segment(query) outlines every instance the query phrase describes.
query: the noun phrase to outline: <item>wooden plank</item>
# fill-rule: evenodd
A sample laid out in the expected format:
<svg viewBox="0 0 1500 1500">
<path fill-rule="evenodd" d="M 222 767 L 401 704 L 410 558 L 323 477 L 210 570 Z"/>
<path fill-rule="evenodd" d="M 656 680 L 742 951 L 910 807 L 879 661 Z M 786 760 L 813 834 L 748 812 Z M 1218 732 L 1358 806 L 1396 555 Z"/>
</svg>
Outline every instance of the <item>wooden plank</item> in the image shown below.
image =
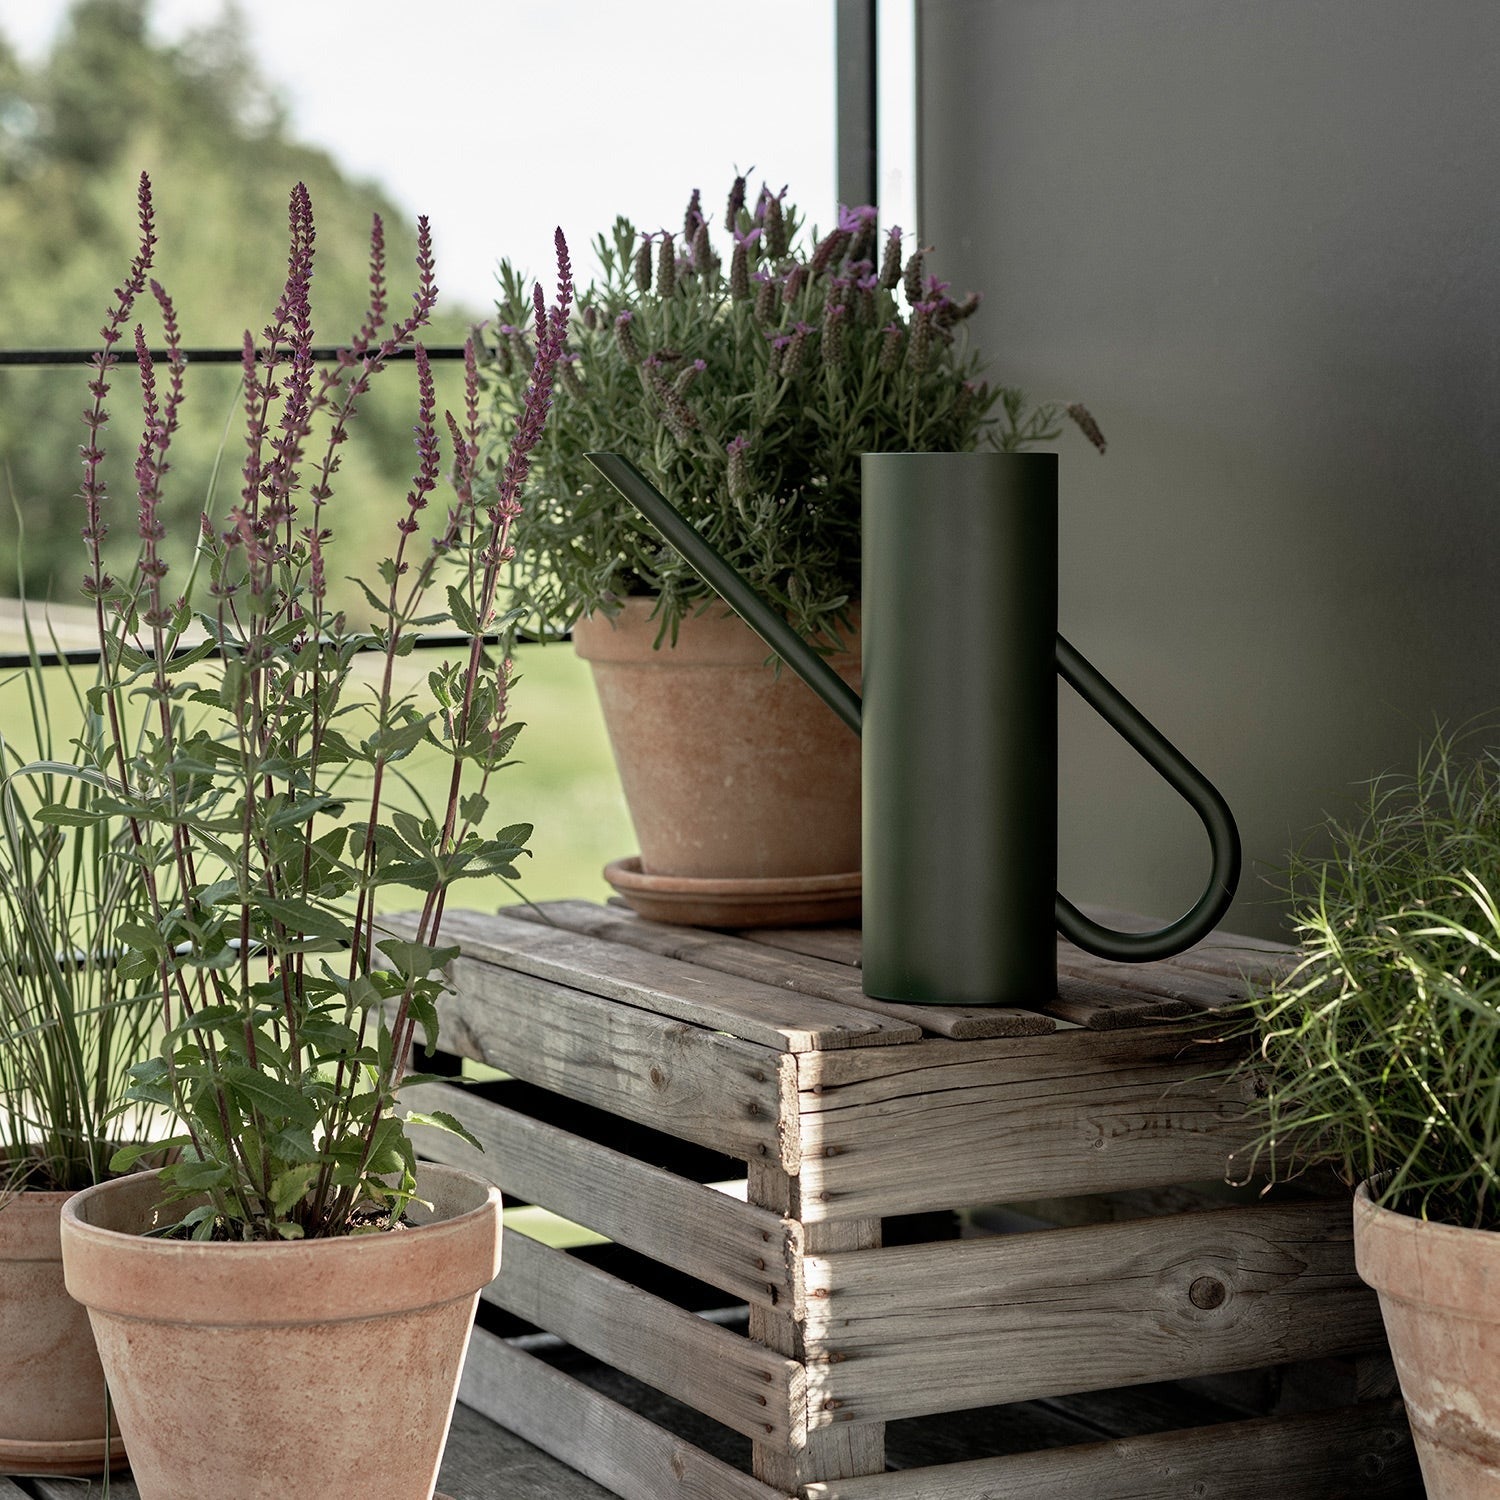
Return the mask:
<svg viewBox="0 0 1500 1500">
<path fill-rule="evenodd" d="M 721 932 L 648 921 L 634 913 L 581 901 L 558 901 L 536 908 L 515 907 L 510 913 L 523 920 L 550 921 L 566 929 L 808 995 L 839 1002 L 933 1034 L 959 1038 L 1044 1034 L 1057 1028 L 1054 1020 L 1037 1012 L 1007 1007 L 952 1007 L 898 1004 L 874 999 L 864 994 L 858 972 L 846 965 L 756 943 Z"/>
<path fill-rule="evenodd" d="M 481 1153 L 458 1137 L 426 1127 L 413 1126 L 411 1134 L 422 1155 L 479 1173 L 503 1189 L 726 1291 L 738 1300 L 768 1308 L 792 1306 L 799 1278 L 800 1224 L 510 1109 L 451 1084 L 424 1084 L 404 1088 L 401 1099 L 417 1112 L 449 1111 L 485 1146 Z"/>
<path fill-rule="evenodd" d="M 781 1123 L 796 1111 L 789 1095 L 795 1083 L 789 1056 L 478 960 L 459 958 L 449 969 L 454 990 L 441 1001 L 442 1049 L 494 1066 L 543 1088 L 747 1161 L 767 1157 L 796 1170 L 797 1133 Z"/>
<path fill-rule="evenodd" d="M 887 1052 L 829 1054 L 798 1059 L 803 1218 L 863 1217 L 1053 1196 L 1153 1187 L 1223 1176 L 1229 1154 L 1244 1145 L 1248 1081 L 1227 1082 L 1221 1075 L 1239 1053 L 1188 1028 L 1158 1026 L 1108 1032 L 1071 1030 L 1049 1037 L 966 1042 L 930 1041 Z M 872 1066 L 844 1066 L 858 1056 Z"/>
<path fill-rule="evenodd" d="M 443 940 L 462 944 L 465 956 L 577 989 L 783 1051 L 827 1050 L 898 1043 L 917 1039 L 921 1033 L 916 1025 L 855 1007 L 723 973 L 505 913 L 455 911 L 444 915 Z M 386 925 L 397 931 L 410 930 L 413 922 L 393 917 Z"/>
<path fill-rule="evenodd" d="M 761 1440 L 753 1444 L 752 1461 L 756 1476 L 783 1492 L 792 1493 L 807 1481 L 882 1473 L 886 1464 L 883 1422 L 810 1427 L 803 1442 L 790 1445 Z M 750 1309 L 749 1336 L 803 1364 L 810 1354 L 802 1314 L 805 1298 L 776 1310 Z M 876 1248 L 881 1244 L 881 1222 L 878 1217 L 806 1224 L 803 1229 L 807 1252 L 820 1254 Z M 746 1194 L 753 1201 L 800 1219 L 799 1181 L 771 1165 L 750 1167 Z"/>
<path fill-rule="evenodd" d="M 502 1250 L 502 1272 L 481 1295 L 486 1299 L 747 1436 L 788 1446 L 806 1440 L 805 1376 L 800 1365 L 575 1258 L 507 1229 Z"/>
<path fill-rule="evenodd" d="M 471 1407 L 461 1404 L 456 1407 L 438 1479 L 438 1494 L 450 1500 L 494 1500 L 498 1482 L 502 1483 L 505 1500 L 610 1500 L 610 1493 Z"/>
<path fill-rule="evenodd" d="M 0 1477 L 0 1500 L 51 1500 L 105 1500 L 105 1486 L 102 1478 L 57 1477 L 37 1476 L 24 1480 L 31 1490 L 23 1490 L 14 1482 Z M 117 1474 L 110 1477 L 108 1488 L 108 1500 L 140 1500 L 140 1492 L 128 1474 Z"/>
<path fill-rule="evenodd" d="M 847 1480 L 807 1485 L 802 1500 L 982 1500 L 1158 1500 L 1167 1496 L 1193 1496 L 1213 1500 L 1372 1500 L 1377 1497 L 1406 1500 L 1423 1492 L 1400 1404 L 1381 1401 L 1345 1410 L 1281 1419 L 1256 1419 Z"/>
<path fill-rule="evenodd" d="M 1060 980 L 1064 977 L 1103 984 L 1147 1000 L 1161 1008 L 1163 1002 L 1173 1002 L 1179 1015 L 1195 1011 L 1220 1009 L 1243 998 L 1243 986 L 1228 976 L 1194 971 L 1169 960 L 1138 963 L 1122 963 L 1101 958 L 1059 941 L 1057 956 L 1057 968 Z"/>
<path fill-rule="evenodd" d="M 626 1500 L 786 1500 L 783 1495 L 564 1374 L 485 1331 L 475 1329 L 460 1387 L 460 1399 Z M 557 1500 L 590 1500 L 594 1490 L 580 1481 L 577 1488 L 557 1488 Z M 496 1495 L 496 1476 L 492 1474 L 486 1498 Z"/>
<path fill-rule="evenodd" d="M 1377 1299 L 1355 1275 L 1347 1206 L 1316 1203 L 1230 1209 L 1118 1224 L 809 1257 L 806 1266 L 807 1306 L 808 1384 L 809 1422 L 870 1421 L 1278 1364 L 1378 1347 L 1383 1335 Z"/>
<path fill-rule="evenodd" d="M 1098 977 L 1083 977 L 1059 973 L 1055 996 L 1037 1000 L 1038 1010 L 1091 1030 L 1111 1030 L 1152 1025 L 1192 1015 L 1202 1008 L 1179 998 L 1150 996 L 1109 983 Z"/>
<path fill-rule="evenodd" d="M 1241 973 L 1267 973 L 1284 963 L 1286 948 L 1263 940 L 1216 932 L 1187 953 L 1166 961 L 1135 965 L 1099 959 L 1058 938 L 1059 994 L 1055 1003 L 1039 996 L 1036 1010 L 1093 1029 L 1108 1029 L 1147 1024 L 1221 1006 L 1242 993 Z M 761 929 L 741 934 L 747 941 L 857 967 L 860 960 L 859 932 L 854 929 Z M 1145 930 L 1163 924 L 1123 913 L 1089 907 L 1090 916 L 1122 930 Z"/>
<path fill-rule="evenodd" d="M 823 959 L 827 961 L 858 968 L 861 960 L 861 933 L 858 927 L 836 928 L 756 928 L 743 930 L 738 935 L 751 942 L 784 951 Z"/>
</svg>

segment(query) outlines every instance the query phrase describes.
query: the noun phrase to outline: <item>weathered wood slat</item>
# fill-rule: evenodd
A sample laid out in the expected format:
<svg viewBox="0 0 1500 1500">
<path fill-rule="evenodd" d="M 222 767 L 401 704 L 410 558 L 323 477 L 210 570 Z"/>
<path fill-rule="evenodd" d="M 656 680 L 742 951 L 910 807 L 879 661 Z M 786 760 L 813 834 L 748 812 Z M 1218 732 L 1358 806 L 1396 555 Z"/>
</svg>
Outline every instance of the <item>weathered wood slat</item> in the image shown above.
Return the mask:
<svg viewBox="0 0 1500 1500">
<path fill-rule="evenodd" d="M 442 1000 L 442 1046 L 449 1051 L 494 1066 L 549 1090 L 747 1161 L 769 1156 L 796 1170 L 796 1132 L 779 1128 L 788 1092 L 794 1085 L 789 1056 L 479 960 L 460 958 L 450 968 L 454 991 Z"/>
<path fill-rule="evenodd" d="M 1211 1500 L 1371 1500 L 1375 1497 L 1408 1500 L 1422 1491 L 1399 1403 L 1382 1402 L 1284 1419 L 1256 1419 L 861 1478 L 809 1484 L 801 1492 L 805 1500 L 1036 1500 L 1149 1500 L 1191 1496 Z"/>
<path fill-rule="evenodd" d="M 438 1494 L 451 1500 L 496 1500 L 497 1493 L 507 1500 L 612 1500 L 609 1492 L 474 1409 L 462 1403 L 456 1406 L 438 1480 Z"/>
<path fill-rule="evenodd" d="M 536 921 L 522 921 L 514 915 L 456 911 L 444 915 L 443 940 L 461 943 L 467 958 L 484 960 L 533 977 L 551 980 L 657 1014 L 685 1020 L 767 1047 L 793 1052 L 893 1044 L 917 1039 L 921 1028 L 907 1022 L 816 996 L 761 983 Z M 393 919 L 389 925 L 400 931 L 411 923 Z"/>
<path fill-rule="evenodd" d="M 484 1331 L 475 1330 L 460 1387 L 460 1400 L 527 1439 L 625 1500 L 785 1500 L 782 1495 L 579 1382 Z M 590 1500 L 593 1488 L 580 1480 L 576 1486 L 551 1490 L 558 1500 Z M 488 1495 L 505 1494 L 508 1475 L 496 1475 Z"/>
<path fill-rule="evenodd" d="M 579 1260 L 507 1229 L 502 1250 L 502 1272 L 481 1295 L 486 1299 L 745 1435 L 789 1446 L 806 1440 L 805 1374 L 800 1365 Z"/>
<path fill-rule="evenodd" d="M 1055 996 L 1037 1001 L 1039 1010 L 1090 1030 L 1112 1030 L 1153 1025 L 1194 1014 L 1201 1007 L 1177 998 L 1163 996 L 1156 998 L 1106 982 L 1101 977 L 1083 977 L 1059 972 Z"/>
<path fill-rule="evenodd" d="M 0 1476 L 0 1500 L 32 1500 L 32 1493 L 41 1500 L 103 1500 L 104 1484 L 101 1478 L 53 1477 L 28 1477 L 25 1481 L 30 1490 L 24 1490 L 15 1482 Z M 108 1492 L 109 1500 L 140 1500 L 139 1491 L 129 1474 L 111 1475 Z"/>
<path fill-rule="evenodd" d="M 808 1360 L 809 1423 L 878 1420 L 1284 1363 L 1378 1346 L 1383 1335 L 1377 1300 L 1355 1275 L 1347 1206 L 1316 1203 L 1237 1208 L 1117 1224 L 809 1257 L 805 1271 L 808 1299 L 805 1339 L 823 1358 Z"/>
<path fill-rule="evenodd" d="M 752 1456 L 755 1475 L 785 1493 L 795 1493 L 804 1480 L 877 1473 L 885 1468 L 884 1424 L 877 1422 L 808 1428 L 803 1444 L 788 1446 L 764 1440 L 754 1443 Z M 805 1297 L 776 1311 L 759 1308 L 750 1309 L 749 1335 L 803 1364 L 809 1356 L 803 1312 Z M 805 1250 L 820 1253 L 868 1249 L 880 1246 L 882 1226 L 878 1217 L 805 1224 Z M 750 1167 L 747 1185 L 748 1198 L 801 1218 L 799 1181 L 771 1165 Z"/>
<path fill-rule="evenodd" d="M 763 928 L 747 929 L 737 934 L 746 940 L 782 951 L 819 958 L 858 969 L 861 961 L 861 934 L 858 927 L 834 928 Z"/>
<path fill-rule="evenodd" d="M 1050 1196 L 1064 1183 L 1070 1195 L 1150 1187 L 1223 1176 L 1228 1155 L 1245 1142 L 1243 1116 L 1249 1085 L 1218 1078 L 1235 1054 L 1227 1047 L 1204 1042 L 1194 1030 L 1156 1026 L 1109 1032 L 1071 1030 L 1046 1038 L 913 1044 L 890 1055 L 886 1067 L 845 1067 L 853 1052 L 801 1058 L 798 1072 L 804 1216 L 809 1219 L 892 1214 Z"/>
<path fill-rule="evenodd" d="M 864 994 L 858 971 L 833 961 L 769 948 L 726 933 L 648 921 L 631 912 L 575 900 L 547 903 L 544 917 L 567 929 L 749 979 L 848 1005 L 933 1034 L 959 1038 L 1046 1034 L 1055 1029 L 1055 1021 L 1037 1012 L 1007 1007 L 956 1007 L 905 1005 L 873 999 Z M 516 907 L 512 914 L 524 920 L 543 921 L 543 910 Z"/>
<path fill-rule="evenodd" d="M 514 1194 L 720 1288 L 740 1300 L 769 1308 L 792 1306 L 800 1252 L 799 1224 L 515 1111 L 454 1085 L 426 1084 L 404 1088 L 402 1098 L 416 1112 L 448 1111 L 485 1146 L 481 1153 L 459 1137 L 423 1126 L 412 1127 L 412 1137 L 422 1155 L 476 1172 Z"/>
<path fill-rule="evenodd" d="M 1191 970 L 1170 960 L 1141 963 L 1118 963 L 1087 953 L 1068 944 L 1058 943 L 1057 966 L 1059 976 L 1095 982 L 1147 999 L 1165 1015 L 1175 1013 L 1162 1008 L 1164 1001 L 1183 1007 L 1174 1014 L 1185 1014 L 1193 1011 L 1218 1009 L 1243 998 L 1243 986 L 1228 976 Z"/>
</svg>

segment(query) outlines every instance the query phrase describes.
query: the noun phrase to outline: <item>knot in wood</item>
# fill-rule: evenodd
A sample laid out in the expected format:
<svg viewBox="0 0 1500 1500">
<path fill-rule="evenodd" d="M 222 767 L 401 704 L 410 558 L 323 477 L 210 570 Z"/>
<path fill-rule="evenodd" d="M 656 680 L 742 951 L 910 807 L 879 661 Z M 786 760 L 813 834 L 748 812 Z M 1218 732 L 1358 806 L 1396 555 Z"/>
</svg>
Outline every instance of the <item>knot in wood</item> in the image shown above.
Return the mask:
<svg viewBox="0 0 1500 1500">
<path fill-rule="evenodd" d="M 1227 1297 L 1228 1293 L 1224 1283 L 1215 1277 L 1205 1276 L 1195 1279 L 1190 1285 L 1188 1295 L 1193 1305 L 1204 1310 L 1211 1310 L 1223 1304 Z"/>
<path fill-rule="evenodd" d="M 665 1088 L 668 1080 L 665 1072 L 660 1066 L 654 1064 L 649 1068 L 648 1078 L 654 1089 L 661 1090 Z"/>
</svg>

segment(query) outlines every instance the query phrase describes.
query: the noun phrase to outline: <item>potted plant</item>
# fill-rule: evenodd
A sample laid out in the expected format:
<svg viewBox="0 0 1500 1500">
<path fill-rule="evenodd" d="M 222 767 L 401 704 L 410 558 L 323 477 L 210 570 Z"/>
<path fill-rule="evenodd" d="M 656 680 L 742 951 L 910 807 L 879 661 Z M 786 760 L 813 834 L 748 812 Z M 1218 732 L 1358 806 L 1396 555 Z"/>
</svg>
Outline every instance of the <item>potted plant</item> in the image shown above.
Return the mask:
<svg viewBox="0 0 1500 1500">
<path fill-rule="evenodd" d="M 1424 750 L 1414 776 L 1377 778 L 1357 822 L 1330 825 L 1331 850 L 1295 863 L 1297 963 L 1284 979 L 1251 995 L 1259 1046 L 1250 1064 L 1265 1128 L 1254 1153 L 1275 1171 L 1290 1170 L 1296 1157 L 1331 1158 L 1355 1186 L 1354 1239 L 1358 1272 L 1378 1293 L 1429 1496 L 1436 1500 L 1500 1496 L 1500 759 L 1492 747 L 1474 752 L 1442 733 Z"/>
<path fill-rule="evenodd" d="M 151 920 L 118 929 L 123 976 L 153 984 L 163 1036 L 158 1054 L 134 1068 L 127 1099 L 159 1105 L 175 1119 L 175 1164 L 79 1193 L 64 1209 L 63 1248 L 68 1289 L 88 1307 L 141 1495 L 268 1497 L 349 1490 L 352 1474 L 391 1500 L 431 1496 L 477 1296 L 499 1267 L 499 1194 L 484 1180 L 416 1163 L 398 1100 L 417 1029 L 432 1042 L 446 961 L 439 928 L 449 889 L 460 878 L 513 870 L 531 829 L 495 824 L 492 783 L 516 735 L 505 717 L 510 663 L 486 638 L 506 625 L 495 604 L 527 462 L 544 422 L 572 292 L 560 233 L 558 303 L 534 296 L 535 357 L 526 400 L 495 486 L 478 483 L 477 365 L 469 350 L 466 408 L 452 433 L 454 501 L 424 533 L 422 521 L 441 466 L 432 373 L 417 336 L 437 297 L 426 220 L 419 221 L 417 288 L 410 313 L 387 327 L 383 228 L 374 221 L 367 319 L 330 365 L 316 367 L 311 306 L 314 224 L 306 188 L 292 191 L 288 281 L 259 345 L 245 335 L 243 487 L 227 515 L 202 519 L 197 587 L 178 595 L 163 550 L 162 498 L 182 396 L 183 355 L 170 298 L 153 280 L 167 355 L 159 371 L 140 324 L 133 331 L 145 420 L 135 468 L 135 558 L 116 578 L 102 548 L 109 512 L 100 460 L 114 350 L 145 292 L 156 238 L 149 182 L 141 178 L 141 249 L 111 306 L 93 369 L 83 481 L 86 593 L 96 613 L 103 661 L 92 703 L 102 723 L 97 749 L 70 773 L 96 791 L 88 809 L 129 828 L 128 859 L 142 874 Z M 329 599 L 335 529 L 371 524 L 334 493 L 340 454 L 370 381 L 408 345 L 417 368 L 416 472 L 386 558 L 360 585 L 371 623 L 358 626 Z M 397 671 L 420 631 L 450 621 L 468 638 L 455 660 L 427 673 L 424 700 Z M 423 744 L 448 760 L 441 803 L 401 805 L 402 762 Z M 400 887 L 422 903 L 414 937 L 382 937 L 380 914 Z"/>
<path fill-rule="evenodd" d="M 110 1114 L 129 1081 L 128 1069 L 148 1054 L 153 1008 L 141 984 L 125 980 L 114 963 L 122 927 L 145 920 L 144 889 L 133 866 L 117 857 L 120 829 L 88 817 L 92 788 L 45 774 L 35 778 L 19 773 L 39 753 L 47 759 L 72 741 L 95 739 L 100 726 L 83 701 L 81 684 L 65 664 L 44 668 L 28 616 L 23 615 L 30 663 L 0 684 L 8 695 L 26 699 L 28 729 L 17 744 L 0 734 L 0 1351 L 0 1472 L 90 1474 L 123 1460 L 123 1446 L 108 1413 L 104 1376 L 85 1312 L 65 1292 L 60 1243 L 61 1206 L 73 1192 L 109 1178 L 109 1160 L 121 1137 L 150 1138 L 149 1109 L 124 1124 Z M 69 735 L 59 693 L 76 709 L 76 729 Z"/>
<path fill-rule="evenodd" d="M 862 452 L 1025 447 L 1057 436 L 1059 408 L 1029 406 L 1018 391 L 991 389 L 961 334 L 980 297 L 954 301 L 896 227 L 880 235 L 874 207 L 843 208 L 828 233 L 804 238 L 797 208 L 764 186 L 751 202 L 743 176 L 735 178 L 717 235 L 695 191 L 680 232 L 640 231 L 624 217 L 595 242 L 602 276 L 586 293 L 561 367 L 555 420 L 537 452 L 535 489 L 516 530 L 515 604 L 543 635 L 571 629 L 578 653 L 590 660 L 641 851 L 639 860 L 618 862 L 606 873 L 640 909 L 688 920 L 774 920 L 849 917 L 858 912 L 859 744 L 791 673 L 776 673 L 761 643 L 590 467 L 587 452 L 615 449 L 643 466 L 701 534 L 856 686 L 859 678 L 859 459 Z M 517 411 L 528 359 L 523 281 L 507 263 L 487 367 L 491 411 L 501 433 Z M 1085 411 L 1069 409 L 1097 437 Z"/>
</svg>

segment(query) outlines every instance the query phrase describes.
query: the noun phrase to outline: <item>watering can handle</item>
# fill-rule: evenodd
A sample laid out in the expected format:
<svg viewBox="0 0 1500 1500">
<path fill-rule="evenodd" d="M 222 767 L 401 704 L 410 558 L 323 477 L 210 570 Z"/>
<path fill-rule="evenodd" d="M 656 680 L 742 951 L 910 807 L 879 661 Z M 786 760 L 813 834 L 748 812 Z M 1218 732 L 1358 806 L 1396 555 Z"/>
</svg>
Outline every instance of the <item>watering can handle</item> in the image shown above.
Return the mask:
<svg viewBox="0 0 1500 1500">
<path fill-rule="evenodd" d="M 1062 677 L 1194 808 L 1208 833 L 1212 854 L 1212 870 L 1208 886 L 1191 909 L 1169 925 L 1152 932 L 1120 932 L 1092 921 L 1059 893 L 1055 899 L 1055 923 L 1064 936 L 1083 950 L 1114 961 L 1137 962 L 1163 958 L 1182 951 L 1208 934 L 1227 909 L 1235 893 L 1241 866 L 1241 845 L 1233 816 L 1223 797 L 1194 766 L 1059 633 L 1057 640 L 1057 666 Z"/>
</svg>

